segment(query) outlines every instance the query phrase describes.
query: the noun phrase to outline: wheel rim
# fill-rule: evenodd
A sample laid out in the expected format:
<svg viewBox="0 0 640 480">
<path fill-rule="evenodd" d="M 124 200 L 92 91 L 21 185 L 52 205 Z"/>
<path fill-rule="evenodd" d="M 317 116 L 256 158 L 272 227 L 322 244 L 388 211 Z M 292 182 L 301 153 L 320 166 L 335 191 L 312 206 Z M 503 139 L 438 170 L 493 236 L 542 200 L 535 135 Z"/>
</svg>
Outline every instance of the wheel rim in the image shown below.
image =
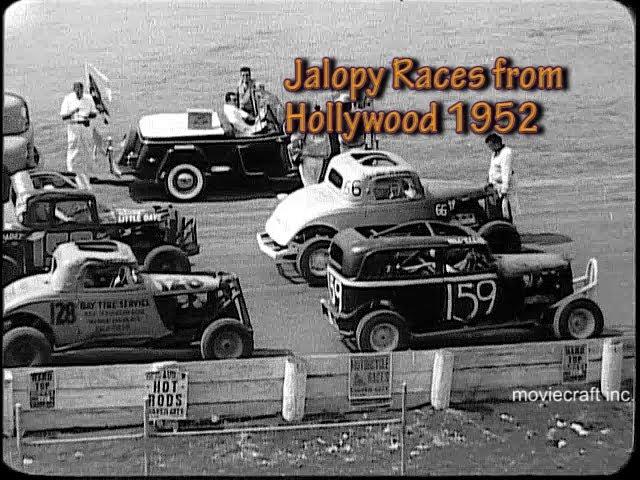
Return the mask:
<svg viewBox="0 0 640 480">
<path fill-rule="evenodd" d="M 577 308 L 572 310 L 567 319 L 567 328 L 571 337 L 576 338 L 587 338 L 592 335 L 595 329 L 596 321 L 593 312 L 585 308 Z"/>
<path fill-rule="evenodd" d="M 309 259 L 309 269 L 312 275 L 316 277 L 323 277 L 323 279 L 326 274 L 326 270 L 328 262 L 328 253 L 326 249 L 322 248 L 314 251 L 310 254 Z"/>
<path fill-rule="evenodd" d="M 214 356 L 217 358 L 226 359 L 237 358 L 242 355 L 243 345 L 242 338 L 237 331 L 230 330 L 219 333 L 214 340 Z"/>
<path fill-rule="evenodd" d="M 179 190 L 183 191 L 187 191 L 193 188 L 196 181 L 195 177 L 190 173 L 186 172 L 181 172 L 176 176 L 175 185 Z"/>
<path fill-rule="evenodd" d="M 399 343 L 399 331 L 393 324 L 387 323 L 380 323 L 373 328 L 369 336 L 371 346 L 374 351 L 392 351 L 396 349 Z"/>
<path fill-rule="evenodd" d="M 196 166 L 188 164 L 183 164 L 175 167 L 169 172 L 167 180 L 168 189 L 173 196 L 179 199 L 186 200 L 191 199 L 199 194 L 203 187 L 204 179 L 201 172 Z"/>
<path fill-rule="evenodd" d="M 27 366 L 32 365 L 37 354 L 36 350 L 33 347 L 28 339 L 20 339 L 15 341 L 7 351 L 8 363 L 12 365 Z"/>
</svg>

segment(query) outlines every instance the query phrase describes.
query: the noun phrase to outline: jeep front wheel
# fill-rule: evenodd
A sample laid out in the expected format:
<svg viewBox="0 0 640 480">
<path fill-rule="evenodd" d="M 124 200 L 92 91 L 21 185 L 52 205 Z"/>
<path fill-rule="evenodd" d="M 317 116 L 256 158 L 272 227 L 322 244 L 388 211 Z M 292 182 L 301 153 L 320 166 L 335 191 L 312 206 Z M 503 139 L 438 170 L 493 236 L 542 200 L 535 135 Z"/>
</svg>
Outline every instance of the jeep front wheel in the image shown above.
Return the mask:
<svg viewBox="0 0 640 480">
<path fill-rule="evenodd" d="M 326 269 L 328 262 L 328 252 L 331 240 L 325 237 L 316 237 L 307 241 L 301 246 L 296 260 L 296 264 L 298 271 L 310 286 L 321 286 L 326 284 Z"/>
<path fill-rule="evenodd" d="M 167 171 L 164 177 L 164 184 L 165 192 L 173 199 L 179 201 L 191 201 L 196 199 L 204 192 L 206 185 L 206 178 L 201 169 L 194 165 L 189 163 L 179 163 L 170 167 Z"/>
<path fill-rule="evenodd" d="M 581 298 L 572 301 L 561 307 L 554 313 L 553 327 L 554 335 L 560 339 L 585 339 L 599 336 L 602 332 L 604 323 L 602 311 L 596 303 L 587 298 Z"/>
<path fill-rule="evenodd" d="M 150 251 L 145 258 L 143 266 L 143 270 L 147 272 L 154 273 L 170 272 L 173 273 L 189 273 L 191 270 L 191 265 L 187 256 L 183 251 L 176 247 L 171 245 L 162 245 Z"/>
<path fill-rule="evenodd" d="M 363 352 L 388 352 L 407 349 L 408 343 L 408 333 L 405 322 L 401 316 L 392 310 L 378 310 L 366 314 L 360 321 L 356 330 L 356 341 L 359 350 Z"/>
<path fill-rule="evenodd" d="M 50 343 L 44 334 L 40 331 L 32 327 L 17 327 L 3 334 L 3 365 L 6 367 L 21 367 L 45 365 L 50 362 L 52 348 Z"/>
<path fill-rule="evenodd" d="M 206 327 L 202 335 L 201 340 L 201 352 L 202 358 L 206 360 L 215 359 L 234 359 L 251 356 L 253 349 L 253 342 L 250 334 L 244 331 L 238 322 L 232 319 L 224 319 L 215 321 Z"/>
</svg>

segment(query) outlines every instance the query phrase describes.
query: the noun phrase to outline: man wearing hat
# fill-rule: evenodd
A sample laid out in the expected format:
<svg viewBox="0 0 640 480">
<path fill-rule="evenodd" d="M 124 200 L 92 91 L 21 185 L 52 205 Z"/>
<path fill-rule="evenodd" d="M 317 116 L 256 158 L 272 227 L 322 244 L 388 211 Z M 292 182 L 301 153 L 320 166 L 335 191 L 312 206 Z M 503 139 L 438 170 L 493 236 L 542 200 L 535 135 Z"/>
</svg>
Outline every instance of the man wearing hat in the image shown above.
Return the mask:
<svg viewBox="0 0 640 480">
<path fill-rule="evenodd" d="M 495 133 L 491 133 L 484 141 L 492 152 L 488 174 L 488 180 L 498 192 L 500 196 L 503 215 L 506 218 L 512 218 L 512 215 L 509 198 L 513 199 L 515 203 L 516 211 L 519 212 L 519 205 L 516 193 L 515 186 L 514 172 L 512 164 L 513 153 L 512 149 L 504 144 L 501 137 Z"/>
<path fill-rule="evenodd" d="M 258 114 L 258 108 L 255 95 L 255 85 L 253 80 L 251 77 L 251 72 L 249 67 L 242 67 L 240 71 L 241 76 L 238 87 L 238 100 L 239 102 L 238 107 L 256 118 Z"/>
<path fill-rule="evenodd" d="M 96 117 L 98 113 L 93 98 L 88 94 L 84 93 L 82 82 L 75 82 L 73 85 L 73 92 L 65 96 L 63 100 L 60 112 L 61 118 L 67 125 L 67 149 L 66 166 L 68 172 L 79 171 L 84 173 L 88 173 L 89 162 L 92 158 L 92 152 L 94 144 L 92 133 L 90 126 L 90 120 Z"/>
</svg>

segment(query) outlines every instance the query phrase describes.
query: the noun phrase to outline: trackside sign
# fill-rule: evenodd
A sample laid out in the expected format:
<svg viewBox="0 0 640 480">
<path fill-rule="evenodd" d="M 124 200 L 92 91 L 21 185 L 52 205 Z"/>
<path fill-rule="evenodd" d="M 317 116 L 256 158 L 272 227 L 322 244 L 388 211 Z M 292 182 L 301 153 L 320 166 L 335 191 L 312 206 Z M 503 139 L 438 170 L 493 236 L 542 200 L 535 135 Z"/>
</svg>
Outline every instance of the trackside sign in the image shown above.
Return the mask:
<svg viewBox="0 0 640 480">
<path fill-rule="evenodd" d="M 30 409 L 54 409 L 55 407 L 56 388 L 55 379 L 55 375 L 53 370 L 47 370 L 45 371 L 33 372 L 29 374 L 29 403 Z"/>
<path fill-rule="evenodd" d="M 157 370 L 146 372 L 145 377 L 145 381 L 147 396 L 149 402 L 148 415 L 149 420 L 184 420 L 187 416 L 187 405 L 188 373 L 181 371 L 179 367 L 172 365 L 163 367 Z"/>
<path fill-rule="evenodd" d="M 587 380 L 588 366 L 588 343 L 583 344 L 565 345 L 563 348 L 562 371 L 562 383 L 583 382 Z"/>
<path fill-rule="evenodd" d="M 364 354 L 351 354 L 349 360 L 349 401 L 372 400 L 391 400 L 391 383 L 392 379 L 391 370 L 391 353 L 373 354 L 366 353 Z"/>
</svg>

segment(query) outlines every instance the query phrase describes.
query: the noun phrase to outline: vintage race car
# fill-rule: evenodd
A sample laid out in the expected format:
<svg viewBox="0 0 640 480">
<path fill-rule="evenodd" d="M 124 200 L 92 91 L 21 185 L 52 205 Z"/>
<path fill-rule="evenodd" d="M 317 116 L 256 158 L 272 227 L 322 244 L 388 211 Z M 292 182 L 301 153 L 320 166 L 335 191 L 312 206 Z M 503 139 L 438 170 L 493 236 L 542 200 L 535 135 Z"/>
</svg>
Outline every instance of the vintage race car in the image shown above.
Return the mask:
<svg viewBox="0 0 640 480">
<path fill-rule="evenodd" d="M 203 359 L 225 359 L 251 356 L 253 349 L 253 332 L 240 284 L 236 275 L 228 273 L 144 273 L 139 271 L 136 257 L 128 245 L 114 241 L 86 241 L 60 244 L 54 252 L 50 271 L 17 280 L 4 287 L 3 332 L 3 366 L 8 367 L 43 365 L 49 362 L 53 351 L 97 347 L 115 347 L 142 346 L 168 348 L 186 346 L 198 340 Z"/>
<path fill-rule="evenodd" d="M 112 239 L 123 241 L 131 246 L 139 262 L 148 271 L 189 271 L 191 267 L 188 257 L 198 253 L 196 219 L 183 217 L 172 207 L 155 206 L 143 209 L 109 208 L 99 204 L 89 187 L 88 181 L 81 176 L 70 177 L 54 172 L 19 172 L 12 177 L 12 187 L 15 192 L 15 218 L 13 222 L 5 222 L 3 229 L 3 285 L 20 276 L 41 272 L 47 269 L 53 252 L 58 244 L 73 240 Z"/>
<path fill-rule="evenodd" d="M 167 195 L 175 201 L 191 201 L 203 195 L 209 183 L 226 188 L 254 186 L 267 187 L 280 192 L 289 192 L 302 186 L 298 170 L 292 164 L 288 151 L 289 136 L 283 133 L 280 127 L 275 127 L 268 132 L 249 136 L 238 136 L 222 112 L 209 112 L 200 125 L 195 126 L 189 112 L 177 113 L 166 113 L 143 116 L 127 135 L 124 147 L 117 159 L 111 159 L 111 169 L 117 176 L 132 175 L 141 180 L 148 180 L 163 185 Z"/>
<path fill-rule="evenodd" d="M 336 156 L 330 162 L 324 180 L 320 183 L 297 190 L 280 202 L 266 223 L 265 231 L 256 234 L 260 250 L 276 261 L 277 265 L 292 263 L 309 284 L 322 285 L 326 278 L 327 250 L 332 237 L 341 230 L 351 227 L 373 227 L 379 230 L 411 220 L 436 219 L 471 227 L 487 240 L 495 252 L 512 252 L 521 250 L 521 239 L 510 218 L 504 218 L 498 193 L 491 185 L 475 186 L 454 186 L 447 181 L 422 183 L 414 169 L 402 158 L 392 153 L 378 150 L 354 149 Z"/>
<path fill-rule="evenodd" d="M 603 330 L 603 315 L 599 307 L 589 296 L 594 292 L 598 280 L 596 259 L 589 259 L 585 276 L 573 279 L 570 261 L 549 253 L 492 254 L 485 240 L 477 236 L 425 236 L 413 226 L 407 225 L 380 235 L 368 235 L 356 229 L 346 229 L 334 237 L 329 250 L 330 261 L 327 270 L 329 297 L 321 301 L 323 313 L 345 339 L 353 340 L 360 351 L 389 351 L 407 348 L 414 342 L 434 334 L 537 324 L 548 326 L 558 338 L 581 339 L 598 336 Z"/>
</svg>

